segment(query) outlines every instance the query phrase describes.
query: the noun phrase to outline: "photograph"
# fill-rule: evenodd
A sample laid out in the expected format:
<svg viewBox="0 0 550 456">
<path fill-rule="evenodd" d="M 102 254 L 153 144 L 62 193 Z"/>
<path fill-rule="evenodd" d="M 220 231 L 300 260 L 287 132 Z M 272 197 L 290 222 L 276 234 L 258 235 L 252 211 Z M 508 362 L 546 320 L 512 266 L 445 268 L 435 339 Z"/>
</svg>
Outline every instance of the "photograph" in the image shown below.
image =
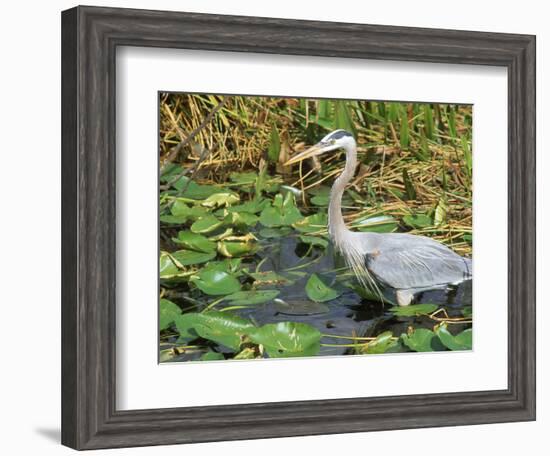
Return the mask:
<svg viewBox="0 0 550 456">
<path fill-rule="evenodd" d="M 471 350 L 473 325 L 472 294 L 472 126 L 473 106 L 465 104 L 159 92 L 159 359 L 161 363 L 376 354 Z"/>
</svg>

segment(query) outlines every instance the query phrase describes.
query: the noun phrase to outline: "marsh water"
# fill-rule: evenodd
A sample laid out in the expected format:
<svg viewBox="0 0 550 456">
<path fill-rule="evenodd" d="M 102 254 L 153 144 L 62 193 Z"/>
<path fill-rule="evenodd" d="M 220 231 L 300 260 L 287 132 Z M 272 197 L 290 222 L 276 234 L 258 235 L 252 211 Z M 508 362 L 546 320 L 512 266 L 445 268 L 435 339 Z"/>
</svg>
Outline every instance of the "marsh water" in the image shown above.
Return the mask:
<svg viewBox="0 0 550 456">
<path fill-rule="evenodd" d="M 385 331 L 390 331 L 394 334 L 406 333 L 410 327 L 432 329 L 435 321 L 424 315 L 401 317 L 390 311 L 394 298 L 392 290 L 384 290 L 384 296 L 388 301 L 385 305 L 379 301 L 360 296 L 361 289 L 340 255 L 335 254 L 331 244 L 325 249 L 312 249 L 300 242 L 296 234 L 281 234 L 269 239 L 260 239 L 260 248 L 255 256 L 255 261 L 245 263 L 249 269 L 279 275 L 278 279 L 285 277 L 284 283 L 277 284 L 268 280 L 264 288 L 277 289 L 280 293 L 275 299 L 258 305 L 241 307 L 222 304 L 216 307 L 220 310 L 227 309 L 234 314 L 248 319 L 259 326 L 271 323 L 286 322 L 301 322 L 316 327 L 323 335 L 323 344 L 318 355 L 333 355 L 352 354 L 352 350 L 339 336 L 375 337 Z M 449 317 L 461 316 L 464 308 L 472 305 L 472 281 L 468 280 L 456 286 L 423 292 L 416 297 L 416 303 L 433 303 L 446 310 Z M 313 273 L 317 274 L 326 285 L 342 293 L 337 299 L 320 303 L 309 300 L 305 290 L 307 278 Z M 169 361 L 188 361 L 199 360 L 204 353 L 200 351 L 186 351 Z M 472 327 L 471 322 L 453 326 L 453 333 Z M 222 345 L 217 345 L 216 352 L 227 353 L 232 352 Z M 171 344 L 161 344 L 161 350 Z"/>
</svg>

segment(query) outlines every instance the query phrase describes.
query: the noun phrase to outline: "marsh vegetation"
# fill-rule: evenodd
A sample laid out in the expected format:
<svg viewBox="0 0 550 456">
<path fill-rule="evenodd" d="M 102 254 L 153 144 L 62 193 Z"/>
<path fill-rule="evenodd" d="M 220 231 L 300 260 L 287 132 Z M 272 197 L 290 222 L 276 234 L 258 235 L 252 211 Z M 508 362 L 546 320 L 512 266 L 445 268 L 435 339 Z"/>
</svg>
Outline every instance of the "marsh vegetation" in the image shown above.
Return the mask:
<svg viewBox="0 0 550 456">
<path fill-rule="evenodd" d="M 344 128 L 356 136 L 360 165 L 343 198 L 344 215 L 349 228 L 360 231 L 405 232 L 433 237 L 463 256 L 472 256 L 472 106 L 391 102 L 203 95 L 164 93 L 159 98 L 160 120 L 160 286 L 160 361 L 212 360 L 471 349 L 472 339 L 471 281 L 447 290 L 436 290 L 423 293 L 415 304 L 405 307 L 394 306 L 391 293 L 385 293 L 383 302 L 359 284 L 332 247 L 327 234 L 327 210 L 330 186 L 344 166 L 343 154 L 337 154 L 286 167 L 287 158 L 313 144 L 333 129 Z"/>
</svg>

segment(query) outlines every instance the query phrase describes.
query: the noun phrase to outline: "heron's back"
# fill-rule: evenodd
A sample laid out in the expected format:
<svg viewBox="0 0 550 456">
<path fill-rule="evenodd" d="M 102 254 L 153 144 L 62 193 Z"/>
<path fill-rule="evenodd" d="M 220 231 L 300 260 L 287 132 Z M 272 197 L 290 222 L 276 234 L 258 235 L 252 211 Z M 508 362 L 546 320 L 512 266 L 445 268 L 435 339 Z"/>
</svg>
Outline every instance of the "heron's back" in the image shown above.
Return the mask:
<svg viewBox="0 0 550 456">
<path fill-rule="evenodd" d="M 398 289 L 423 288 L 459 282 L 471 278 L 471 259 L 461 257 L 443 244 L 426 237 L 400 233 L 379 234 L 376 239 L 376 247 L 366 255 L 366 267 L 373 276 L 384 285 Z"/>
</svg>

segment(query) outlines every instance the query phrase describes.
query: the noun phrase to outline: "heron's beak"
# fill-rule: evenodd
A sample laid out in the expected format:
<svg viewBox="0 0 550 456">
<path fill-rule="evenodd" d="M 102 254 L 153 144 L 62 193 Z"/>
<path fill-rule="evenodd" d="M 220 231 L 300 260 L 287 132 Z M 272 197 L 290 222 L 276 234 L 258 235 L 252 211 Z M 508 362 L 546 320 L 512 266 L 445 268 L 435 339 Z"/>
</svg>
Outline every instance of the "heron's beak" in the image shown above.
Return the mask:
<svg viewBox="0 0 550 456">
<path fill-rule="evenodd" d="M 330 150 L 333 150 L 333 146 L 329 144 L 318 143 L 306 150 L 294 156 L 287 161 L 284 166 L 290 165 L 321 154 Z"/>
</svg>

